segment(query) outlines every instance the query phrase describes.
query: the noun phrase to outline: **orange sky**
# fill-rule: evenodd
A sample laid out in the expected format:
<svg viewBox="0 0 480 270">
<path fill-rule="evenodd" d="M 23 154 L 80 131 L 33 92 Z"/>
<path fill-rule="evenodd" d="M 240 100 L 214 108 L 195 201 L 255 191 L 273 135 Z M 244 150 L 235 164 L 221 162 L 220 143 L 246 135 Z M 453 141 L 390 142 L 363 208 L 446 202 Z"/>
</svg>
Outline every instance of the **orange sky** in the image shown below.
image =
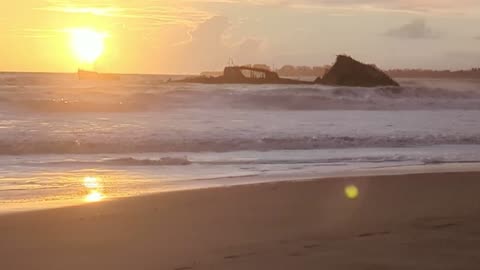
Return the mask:
<svg viewBox="0 0 480 270">
<path fill-rule="evenodd" d="M 238 63 L 263 63 L 279 66 L 283 64 L 310 65 L 329 64 L 337 53 L 348 53 L 368 62 L 374 62 L 386 67 L 467 68 L 480 65 L 480 31 L 473 25 L 480 25 L 480 2 L 476 0 L 441 1 L 419 0 L 317 0 L 254 0 L 237 1 L 233 0 L 106 0 L 102 1 L 84 0 L 18 0 L 0 2 L 0 71 L 75 71 L 80 64 L 71 48 L 69 28 L 88 28 L 107 33 L 104 52 L 95 64 L 98 71 L 134 73 L 189 73 L 204 70 L 218 70 L 232 58 Z"/>
</svg>

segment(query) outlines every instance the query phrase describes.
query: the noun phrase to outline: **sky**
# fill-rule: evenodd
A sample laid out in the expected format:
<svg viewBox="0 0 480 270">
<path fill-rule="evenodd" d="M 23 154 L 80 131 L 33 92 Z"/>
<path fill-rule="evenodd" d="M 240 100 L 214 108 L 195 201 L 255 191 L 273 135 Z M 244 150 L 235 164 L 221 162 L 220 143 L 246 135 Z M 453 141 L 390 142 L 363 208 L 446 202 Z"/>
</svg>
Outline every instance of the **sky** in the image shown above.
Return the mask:
<svg viewBox="0 0 480 270">
<path fill-rule="evenodd" d="M 480 66 L 480 0 L 237 0 L 96 0 L 16 0 L 12 1 L 0 1 L 0 70 L 7 71 L 72 72 L 84 64 L 72 53 L 71 29 L 86 28 L 105 34 L 103 54 L 96 60 L 94 69 L 103 72 L 180 74 L 220 70 L 232 59 L 235 64 L 249 64 L 262 63 L 277 67 L 287 64 L 312 66 L 331 64 L 337 54 L 348 54 L 366 63 L 374 63 L 383 68 L 467 69 Z"/>
</svg>

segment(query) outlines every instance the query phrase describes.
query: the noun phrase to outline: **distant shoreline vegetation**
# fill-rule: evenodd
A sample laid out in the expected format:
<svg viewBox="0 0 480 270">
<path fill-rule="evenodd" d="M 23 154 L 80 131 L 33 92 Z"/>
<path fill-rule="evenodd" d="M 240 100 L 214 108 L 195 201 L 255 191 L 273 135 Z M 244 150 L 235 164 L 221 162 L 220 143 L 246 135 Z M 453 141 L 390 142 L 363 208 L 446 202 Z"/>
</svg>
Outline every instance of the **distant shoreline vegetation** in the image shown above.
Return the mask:
<svg viewBox="0 0 480 270">
<path fill-rule="evenodd" d="M 469 70 L 442 70 L 420 69 L 390 69 L 385 71 L 389 76 L 399 78 L 448 78 L 471 79 L 480 79 L 480 68 L 473 68 Z M 283 77 L 323 77 L 325 74 L 331 67 L 330 65 L 318 66 L 301 66 L 285 65 L 278 69 L 273 69 L 269 66 L 264 64 L 255 64 L 253 65 L 245 65 L 245 66 L 263 69 L 276 72 Z M 220 76 L 224 73 L 220 71 L 211 71 L 207 72 L 203 72 L 199 75 L 209 77 L 216 77 Z"/>
</svg>

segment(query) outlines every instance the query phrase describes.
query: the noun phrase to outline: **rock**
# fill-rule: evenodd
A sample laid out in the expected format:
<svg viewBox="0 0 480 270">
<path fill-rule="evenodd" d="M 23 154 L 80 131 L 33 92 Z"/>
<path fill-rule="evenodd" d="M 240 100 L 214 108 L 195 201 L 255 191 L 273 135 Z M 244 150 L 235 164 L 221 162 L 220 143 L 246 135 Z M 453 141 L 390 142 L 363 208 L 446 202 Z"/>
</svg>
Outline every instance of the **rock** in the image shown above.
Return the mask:
<svg viewBox="0 0 480 270">
<path fill-rule="evenodd" d="M 343 55 L 338 55 L 336 62 L 328 72 L 321 79 L 320 77 L 315 80 L 315 83 L 320 84 L 344 86 L 372 87 L 381 86 L 399 86 L 399 84 L 378 68 L 372 65 L 367 65 L 355 60 L 349 56 Z"/>
</svg>

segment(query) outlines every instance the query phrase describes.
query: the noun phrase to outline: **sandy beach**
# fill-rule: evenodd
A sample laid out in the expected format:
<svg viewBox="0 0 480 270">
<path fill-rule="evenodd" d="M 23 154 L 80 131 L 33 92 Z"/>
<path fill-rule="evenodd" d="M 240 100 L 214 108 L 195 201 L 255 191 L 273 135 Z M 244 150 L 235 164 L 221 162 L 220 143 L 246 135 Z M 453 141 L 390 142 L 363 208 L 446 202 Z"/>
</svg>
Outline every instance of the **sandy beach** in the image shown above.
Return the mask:
<svg viewBox="0 0 480 270">
<path fill-rule="evenodd" d="M 58 209 L 4 215 L 0 216 L 0 255 L 1 269 L 243 269 L 478 269 L 480 241 L 480 173 L 465 172 L 387 176 L 355 177 L 309 181 L 275 183 L 163 193 Z M 356 186 L 359 192 L 357 199 L 349 199 L 345 193 L 345 186 Z"/>
</svg>

